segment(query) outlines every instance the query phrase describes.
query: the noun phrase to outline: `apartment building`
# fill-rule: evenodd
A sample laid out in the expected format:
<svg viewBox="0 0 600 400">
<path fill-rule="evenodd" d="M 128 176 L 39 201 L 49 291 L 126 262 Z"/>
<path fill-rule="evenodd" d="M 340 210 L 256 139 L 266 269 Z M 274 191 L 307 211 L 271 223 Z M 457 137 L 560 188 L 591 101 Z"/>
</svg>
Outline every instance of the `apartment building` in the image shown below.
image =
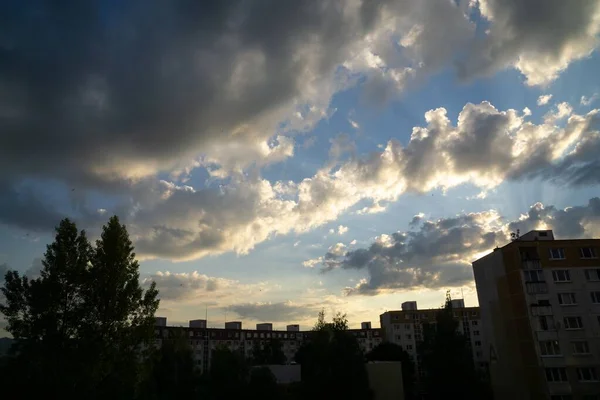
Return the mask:
<svg viewBox="0 0 600 400">
<path fill-rule="evenodd" d="M 416 301 L 408 301 L 401 304 L 401 310 L 388 311 L 380 315 L 380 321 L 384 339 L 400 346 L 408 353 L 415 365 L 416 370 L 419 375 L 423 374 L 419 364 L 419 358 L 417 352 L 417 346 L 423 339 L 423 323 L 436 323 L 436 315 L 439 309 L 418 309 Z M 453 299 L 452 302 L 454 317 L 459 323 L 457 329 L 468 338 L 472 350 L 473 358 L 476 367 L 487 370 L 490 355 L 483 350 L 487 347 L 481 327 L 481 321 L 478 307 L 465 307 L 463 299 Z"/>
<path fill-rule="evenodd" d="M 238 351 L 248 358 L 252 357 L 252 351 L 255 345 L 264 346 L 268 341 L 277 340 L 282 344 L 282 350 L 287 359 L 287 363 L 293 363 L 296 353 L 303 343 L 310 338 L 312 331 L 300 331 L 299 325 L 288 325 L 285 331 L 272 330 L 272 323 L 265 323 L 257 324 L 255 329 L 242 329 L 242 321 L 225 322 L 225 328 L 207 328 L 206 320 L 191 320 L 188 327 L 179 327 L 167 326 L 166 318 L 158 317 L 155 328 L 156 345 L 160 346 L 164 340 L 168 340 L 176 330 L 181 329 L 189 340 L 194 356 L 197 367 L 202 372 L 210 367 L 212 352 L 219 347 L 226 347 L 234 351 Z M 348 332 L 356 337 L 361 349 L 365 353 L 371 350 L 382 341 L 381 329 L 371 328 L 370 322 L 361 324 L 365 329 L 349 329 Z"/>
<path fill-rule="evenodd" d="M 495 399 L 600 400 L 599 368 L 600 364 L 600 262 L 597 257 L 600 250 L 600 239 L 556 240 L 551 230 L 538 230 L 529 232 L 508 244 L 473 262 L 473 267 L 480 307 L 483 334 L 488 342 L 485 352 L 490 354 L 490 377 Z"/>
</svg>

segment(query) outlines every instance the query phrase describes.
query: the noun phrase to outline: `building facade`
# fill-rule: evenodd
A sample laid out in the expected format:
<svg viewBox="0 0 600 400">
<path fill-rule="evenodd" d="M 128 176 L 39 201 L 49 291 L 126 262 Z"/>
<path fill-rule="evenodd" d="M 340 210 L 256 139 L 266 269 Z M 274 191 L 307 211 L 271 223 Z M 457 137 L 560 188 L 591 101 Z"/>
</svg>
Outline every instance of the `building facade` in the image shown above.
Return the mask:
<svg viewBox="0 0 600 400">
<path fill-rule="evenodd" d="M 423 324 L 428 323 L 432 324 L 436 322 L 436 315 L 439 309 L 418 309 L 416 300 L 402 303 L 401 310 L 393 311 L 388 311 L 380 315 L 381 328 L 385 340 L 400 346 L 407 352 L 414 363 L 418 376 L 423 374 L 419 364 L 419 358 L 417 352 L 417 346 L 423 339 Z M 458 322 L 458 331 L 467 337 L 472 351 L 474 363 L 477 368 L 488 370 L 489 357 L 484 350 L 486 344 L 481 326 L 479 307 L 465 307 L 464 300 L 459 299 L 452 300 L 454 317 Z"/>
<path fill-rule="evenodd" d="M 600 263 L 597 257 L 600 250 L 600 239 L 570 240 L 555 240 L 551 230 L 529 232 L 474 262 L 473 267 L 479 301 L 484 336 L 489 344 L 485 351 L 490 354 L 490 374 L 495 400 L 547 399 L 556 400 L 600 400 L 600 383 L 598 379 L 600 362 Z"/>
<path fill-rule="evenodd" d="M 164 340 L 168 340 L 177 331 L 183 331 L 192 349 L 197 368 L 202 372 L 209 369 L 213 351 L 220 347 L 226 347 L 233 351 L 237 351 L 251 359 L 253 349 L 255 345 L 264 346 L 268 341 L 277 340 L 282 344 L 282 349 L 288 364 L 293 363 L 296 353 L 303 343 L 309 339 L 312 331 L 300 331 L 299 325 L 288 325 L 286 331 L 273 330 L 270 323 L 257 324 L 256 329 L 242 329 L 242 322 L 238 321 L 225 323 L 226 328 L 206 328 L 206 320 L 191 320 L 188 327 L 179 327 L 167 326 L 166 318 L 160 316 L 155 327 L 156 346 L 160 346 Z M 348 332 L 356 337 L 361 349 L 366 354 L 382 341 L 381 329 L 370 328 L 370 322 L 368 329 L 349 329 Z"/>
</svg>

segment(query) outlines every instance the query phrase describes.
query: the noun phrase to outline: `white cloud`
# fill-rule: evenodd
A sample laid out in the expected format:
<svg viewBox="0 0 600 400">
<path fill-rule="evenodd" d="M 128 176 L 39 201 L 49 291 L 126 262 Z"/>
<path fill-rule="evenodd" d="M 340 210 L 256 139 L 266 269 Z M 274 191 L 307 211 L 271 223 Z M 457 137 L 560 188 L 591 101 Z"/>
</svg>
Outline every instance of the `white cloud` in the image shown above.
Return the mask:
<svg viewBox="0 0 600 400">
<path fill-rule="evenodd" d="M 339 236 L 343 235 L 348 232 L 349 228 L 345 226 L 341 225 L 339 225 L 337 229 L 337 232 Z"/>
<path fill-rule="evenodd" d="M 177 186 L 166 182 L 148 187 L 139 194 L 140 206 L 129 223 L 139 254 L 144 257 L 161 257 L 184 260 L 231 251 L 243 254 L 270 237 L 291 232 L 303 233 L 334 220 L 362 201 L 370 201 L 375 209 L 383 202 L 393 201 L 406 192 L 426 192 L 436 188 L 446 189 L 469 182 L 485 190 L 495 187 L 505 180 L 517 180 L 540 176 L 546 179 L 565 179 L 567 183 L 598 182 L 598 176 L 591 167 L 597 162 L 592 149 L 600 145 L 600 135 L 595 129 L 598 110 L 593 110 L 585 115 L 572 114 L 572 109 L 566 103 L 562 104 L 539 125 L 528 122 L 515 110 L 499 111 L 488 102 L 467 104 L 460 113 L 456 125 L 451 122 L 443 108 L 426 112 L 426 126 L 413 128 L 411 138 L 405 147 L 395 140 L 390 140 L 383 151 L 363 157 L 354 157 L 333 167 L 329 164 L 314 175 L 297 183 L 272 183 L 255 175 L 236 176 L 218 189 L 195 190 L 187 186 Z M 570 114 L 564 126 L 556 126 L 555 121 Z M 588 143 L 584 147 L 576 145 L 583 140 Z"/>
<path fill-rule="evenodd" d="M 595 102 L 599 97 L 600 95 L 597 93 L 595 93 L 589 97 L 583 96 L 581 96 L 580 103 L 580 104 L 584 106 L 588 106 Z"/>
<path fill-rule="evenodd" d="M 348 121 L 353 128 L 355 129 L 359 129 L 360 127 L 358 123 L 351 119 L 348 119 Z"/>
<path fill-rule="evenodd" d="M 546 95 L 542 95 L 538 97 L 537 104 L 539 106 L 546 105 L 550 101 L 553 96 L 552 94 L 548 94 Z"/>
</svg>

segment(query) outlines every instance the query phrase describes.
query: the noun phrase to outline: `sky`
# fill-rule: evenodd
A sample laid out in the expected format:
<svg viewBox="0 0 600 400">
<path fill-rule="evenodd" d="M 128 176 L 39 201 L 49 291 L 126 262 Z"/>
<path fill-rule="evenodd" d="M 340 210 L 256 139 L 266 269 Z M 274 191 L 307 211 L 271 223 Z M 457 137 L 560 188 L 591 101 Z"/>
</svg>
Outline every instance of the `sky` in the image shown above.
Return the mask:
<svg viewBox="0 0 600 400">
<path fill-rule="evenodd" d="M 259 322 L 272 322 L 277 330 L 295 322 L 309 329 L 320 310 L 346 313 L 352 328 L 367 320 L 379 327 L 379 314 L 415 299 L 421 309 L 441 306 L 446 290 L 472 307 L 478 304 L 470 262 L 509 241 L 511 232 L 553 228 L 556 238 L 600 237 L 600 41 L 600 0 L 423 0 L 305 0 L 296 2 L 231 0 L 215 2 L 166 1 L 8 1 L 0 4 L 0 273 L 12 268 L 35 278 L 39 273 L 43 254 L 61 218 L 70 217 L 94 239 L 112 214 L 124 221 L 136 248 L 143 286 L 156 281 L 162 297 L 158 313 L 175 326 L 208 316 L 208 326 L 222 327 L 225 320 L 241 320 L 247 328 Z"/>
</svg>

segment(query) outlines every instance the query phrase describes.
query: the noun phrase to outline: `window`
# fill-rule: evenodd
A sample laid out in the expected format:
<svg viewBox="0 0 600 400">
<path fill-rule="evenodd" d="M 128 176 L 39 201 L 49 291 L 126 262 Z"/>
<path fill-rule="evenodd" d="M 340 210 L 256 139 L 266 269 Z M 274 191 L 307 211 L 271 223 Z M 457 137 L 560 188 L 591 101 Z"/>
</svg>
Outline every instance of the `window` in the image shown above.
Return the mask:
<svg viewBox="0 0 600 400">
<path fill-rule="evenodd" d="M 475 346 L 481 346 L 481 341 L 475 341 Z"/>
<path fill-rule="evenodd" d="M 560 248 L 550 248 L 549 251 L 550 255 L 550 259 L 558 260 L 559 259 L 564 259 L 564 249 Z"/>
<path fill-rule="evenodd" d="M 480 335 L 480 331 L 476 330 L 474 331 L 473 332 L 474 336 L 479 336 Z"/>
<path fill-rule="evenodd" d="M 409 324 L 405 324 L 405 329 L 409 330 L 411 327 L 411 325 Z"/>
<path fill-rule="evenodd" d="M 560 347 L 558 341 L 553 340 L 551 341 L 543 341 L 539 342 L 540 348 L 540 354 L 543 356 L 552 356 L 561 355 Z"/>
<path fill-rule="evenodd" d="M 545 370 L 547 382 L 563 382 L 567 381 L 566 369 L 564 368 L 546 368 Z"/>
<path fill-rule="evenodd" d="M 600 291 L 595 291 L 590 293 L 591 297 L 592 303 L 596 304 L 600 304 Z"/>
<path fill-rule="evenodd" d="M 575 294 L 573 293 L 559 293 L 558 296 L 558 300 L 560 305 L 566 306 L 571 305 L 575 305 L 577 304 Z"/>
<path fill-rule="evenodd" d="M 597 258 L 596 254 L 595 249 L 590 247 L 585 247 L 587 248 L 580 248 L 580 257 L 585 259 L 596 258 Z"/>
<path fill-rule="evenodd" d="M 595 369 L 591 367 L 583 367 L 581 368 L 577 368 L 578 381 L 584 381 L 582 382 L 589 381 L 598 381 L 597 375 Z"/>
<path fill-rule="evenodd" d="M 473 320 L 472 322 L 471 320 L 471 323 L 473 326 L 477 326 L 478 325 L 478 321 L 477 320 Z"/>
<path fill-rule="evenodd" d="M 571 280 L 570 275 L 570 271 L 566 270 L 553 270 L 552 273 L 554 282 L 570 282 Z"/>
<path fill-rule="evenodd" d="M 412 335 L 410 334 L 408 334 L 406 335 L 407 339 L 412 339 Z"/>
<path fill-rule="evenodd" d="M 482 356 L 482 352 L 480 351 L 476 351 L 476 357 L 480 358 Z"/>
<path fill-rule="evenodd" d="M 586 268 L 585 273 L 586 280 L 591 281 L 600 281 L 600 269 L 587 269 Z"/>
<path fill-rule="evenodd" d="M 522 272 L 524 272 L 525 282 L 544 282 L 544 280 L 543 271 L 539 270 L 526 270 Z"/>
<path fill-rule="evenodd" d="M 400 335 L 396 335 L 396 340 L 400 340 L 401 342 L 402 339 Z"/>
<path fill-rule="evenodd" d="M 564 325 L 565 329 L 571 330 L 578 329 L 582 329 L 583 327 L 582 321 L 581 317 L 564 317 Z"/>
<path fill-rule="evenodd" d="M 412 350 L 413 348 L 413 346 L 411 345 L 406 345 L 406 349 L 408 350 Z"/>
<path fill-rule="evenodd" d="M 540 330 L 544 331 L 553 330 L 555 329 L 554 320 L 552 316 L 540 316 L 539 319 L 539 326 Z"/>
<path fill-rule="evenodd" d="M 587 341 L 573 341 L 572 343 L 571 341 L 572 353 L 575 354 L 589 354 L 589 347 Z"/>
</svg>

